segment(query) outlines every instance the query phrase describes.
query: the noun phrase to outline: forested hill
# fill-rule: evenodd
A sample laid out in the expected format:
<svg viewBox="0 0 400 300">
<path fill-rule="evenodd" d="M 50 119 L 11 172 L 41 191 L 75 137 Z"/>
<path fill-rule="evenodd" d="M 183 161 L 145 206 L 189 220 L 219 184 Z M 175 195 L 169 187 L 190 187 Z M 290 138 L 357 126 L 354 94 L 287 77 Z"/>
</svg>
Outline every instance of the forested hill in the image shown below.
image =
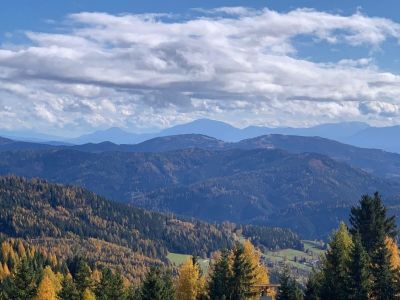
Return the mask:
<svg viewBox="0 0 400 300">
<path fill-rule="evenodd" d="M 106 200 L 82 188 L 52 184 L 39 179 L 27 180 L 16 177 L 0 177 L 0 226 L 2 233 L 12 237 L 23 237 L 32 238 L 44 236 L 51 237 L 63 237 L 69 234 L 78 236 L 82 238 L 95 238 L 120 245 L 142 253 L 148 256 L 161 258 L 169 252 L 190 253 L 204 256 L 219 248 L 230 246 L 233 241 L 231 232 L 215 226 L 199 221 L 183 221 L 170 216 L 151 212 Z"/>
<path fill-rule="evenodd" d="M 238 229 L 235 224 L 214 225 L 194 220 L 184 220 L 168 215 L 148 211 L 123 204 L 112 202 L 82 188 L 49 183 L 39 179 L 28 180 L 18 177 L 0 177 L 0 236 L 23 238 L 33 245 L 44 247 L 62 257 L 67 258 L 78 254 L 114 267 L 123 267 L 130 277 L 134 277 L 143 272 L 146 265 L 165 262 L 167 253 L 172 252 L 197 255 L 204 257 L 209 256 L 213 251 L 232 246 L 237 238 L 236 233 Z M 244 236 L 257 239 L 259 246 L 273 248 L 282 246 L 301 247 L 298 236 L 285 229 L 270 229 L 256 227 L 243 229 Z"/>
<path fill-rule="evenodd" d="M 116 152 L 90 153 L 67 149 L 62 150 L 48 150 L 4 152 L 0 157 L 0 174 L 14 174 L 21 176 L 43 178 L 50 181 L 82 186 L 113 200 L 137 205 L 152 210 L 166 211 L 210 221 L 260 224 L 270 226 L 289 227 L 310 238 L 326 236 L 336 225 L 341 216 L 337 212 L 337 208 L 348 207 L 362 194 L 379 190 L 389 199 L 390 195 L 400 194 L 400 187 L 387 180 L 375 177 L 365 172 L 322 155 L 310 153 L 302 154 L 294 154 L 274 149 L 253 149 L 247 150 L 235 149 L 220 151 L 189 149 L 159 153 L 134 153 Z"/>
</svg>

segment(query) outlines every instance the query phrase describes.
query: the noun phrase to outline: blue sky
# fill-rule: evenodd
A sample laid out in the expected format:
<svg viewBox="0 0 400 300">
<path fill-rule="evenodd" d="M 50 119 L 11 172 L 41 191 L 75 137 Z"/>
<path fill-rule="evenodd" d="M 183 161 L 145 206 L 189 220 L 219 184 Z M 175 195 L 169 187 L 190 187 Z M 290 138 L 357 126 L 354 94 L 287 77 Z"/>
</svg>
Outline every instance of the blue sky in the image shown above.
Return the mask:
<svg viewBox="0 0 400 300">
<path fill-rule="evenodd" d="M 395 1 L 185 1 L 112 1 L 16 0 L 2 2 L 0 16 L 0 128 L 12 130 L 27 129 L 61 135 L 73 135 L 114 126 L 138 132 L 161 128 L 203 117 L 224 120 L 237 126 L 256 125 L 281 126 L 309 126 L 326 122 L 361 121 L 380 126 L 400 123 L 400 61 L 399 57 L 400 23 L 399 4 Z"/>
</svg>

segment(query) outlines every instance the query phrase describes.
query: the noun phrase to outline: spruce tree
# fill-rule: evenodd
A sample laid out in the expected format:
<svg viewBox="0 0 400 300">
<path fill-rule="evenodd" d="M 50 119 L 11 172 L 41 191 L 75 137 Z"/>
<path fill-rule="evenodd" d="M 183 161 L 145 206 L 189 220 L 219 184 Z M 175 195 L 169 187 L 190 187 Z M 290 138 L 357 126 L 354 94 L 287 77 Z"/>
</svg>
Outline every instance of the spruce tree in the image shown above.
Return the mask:
<svg viewBox="0 0 400 300">
<path fill-rule="evenodd" d="M 121 275 L 118 273 L 114 273 L 108 268 L 102 269 L 102 274 L 101 279 L 96 288 L 95 292 L 97 300 L 125 300 L 127 295 L 126 295 Z"/>
<path fill-rule="evenodd" d="M 373 259 L 376 251 L 380 246 L 385 237 L 388 236 L 392 238 L 395 238 L 397 234 L 396 222 L 395 221 L 395 216 L 389 217 L 387 215 L 387 211 L 383 204 L 379 194 L 375 193 L 373 197 L 365 194 L 360 201 L 359 206 L 353 207 L 351 208 L 350 221 L 351 227 L 350 232 L 354 235 L 358 233 L 360 236 L 363 247 L 367 252 L 370 258 Z M 374 264 L 373 260 L 370 262 Z"/>
<path fill-rule="evenodd" d="M 76 272 L 75 276 L 74 276 L 77 289 L 81 296 L 82 296 L 85 291 L 91 289 L 93 285 L 93 282 L 91 278 L 91 271 L 89 266 L 84 260 L 80 259 L 78 263 Z"/>
<path fill-rule="evenodd" d="M 353 236 L 353 243 L 354 245 L 350 255 L 349 282 L 349 299 L 360 300 L 366 300 L 371 299 L 371 288 L 372 280 L 371 282 L 370 264 L 368 255 L 362 245 L 361 239 L 358 233 Z"/>
<path fill-rule="evenodd" d="M 75 284 L 73 281 L 72 277 L 68 274 L 63 280 L 62 283 L 62 288 L 58 296 L 59 299 L 62 300 L 80 300 L 80 296 Z"/>
<path fill-rule="evenodd" d="M 159 269 L 155 267 L 151 267 L 148 273 L 147 273 L 141 288 L 141 300 L 165 300 L 164 296 L 165 294 L 164 284 L 162 280 L 162 275 Z"/>
<path fill-rule="evenodd" d="M 304 300 L 320 300 L 320 294 L 322 278 L 322 272 L 320 271 L 313 270 L 309 277 L 307 282 L 306 285 L 304 293 Z"/>
<path fill-rule="evenodd" d="M 232 275 L 230 266 L 229 262 L 229 258 L 230 252 L 226 250 L 223 250 L 219 259 L 214 263 L 213 268 L 208 285 L 209 295 L 211 299 L 220 300 L 229 299 L 231 291 L 231 287 L 230 284 Z"/>
<path fill-rule="evenodd" d="M 391 265 L 391 254 L 386 245 L 386 241 L 387 237 L 396 240 L 397 230 L 394 216 L 390 217 L 387 216 L 387 211 L 383 204 L 379 194 L 375 193 L 373 197 L 367 195 L 363 196 L 358 207 L 351 208 L 350 222 L 352 226 L 351 231 L 354 235 L 359 234 L 361 242 L 368 255 L 370 262 L 370 270 L 372 277 L 372 294 L 375 298 L 380 300 L 389 299 L 396 299 L 397 291 L 397 276 L 396 272 Z"/>
<path fill-rule="evenodd" d="M 12 277 L 10 276 L 6 278 L 3 288 L 2 295 L 3 299 L 23 300 L 32 299 L 36 294 L 38 285 L 39 277 L 40 279 L 38 272 L 35 271 L 32 260 L 24 258 L 17 267 L 15 275 Z"/>
<path fill-rule="evenodd" d="M 163 279 L 164 289 L 163 293 L 164 297 L 165 300 L 175 300 L 176 298 L 175 294 L 175 290 L 173 282 L 172 272 L 169 270 L 168 270 L 164 272 Z"/>
<path fill-rule="evenodd" d="M 302 293 L 295 280 L 290 276 L 290 272 L 288 268 L 286 267 L 280 276 L 280 282 L 279 280 L 280 285 L 276 298 L 276 300 L 299 300 L 303 299 L 302 294 Z"/>
</svg>

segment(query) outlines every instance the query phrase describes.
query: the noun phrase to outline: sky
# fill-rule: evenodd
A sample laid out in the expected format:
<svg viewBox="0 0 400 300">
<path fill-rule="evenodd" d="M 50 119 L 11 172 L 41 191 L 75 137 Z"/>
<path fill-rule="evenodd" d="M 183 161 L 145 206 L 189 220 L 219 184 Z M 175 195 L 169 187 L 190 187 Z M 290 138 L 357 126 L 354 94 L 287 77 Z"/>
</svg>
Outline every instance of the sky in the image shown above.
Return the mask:
<svg viewBox="0 0 400 300">
<path fill-rule="evenodd" d="M 200 118 L 218 119 L 240 127 L 251 125 L 300 127 L 332 122 L 361 121 L 377 126 L 400 125 L 400 1 L 332 1 L 324 0 L 312 1 L 258 0 L 236 1 L 196 1 L 60 0 L 4 0 L 0 11 L 0 129 L 14 130 L 30 130 L 63 136 L 71 136 L 111 127 L 120 127 L 133 132 L 148 132 Z"/>
</svg>

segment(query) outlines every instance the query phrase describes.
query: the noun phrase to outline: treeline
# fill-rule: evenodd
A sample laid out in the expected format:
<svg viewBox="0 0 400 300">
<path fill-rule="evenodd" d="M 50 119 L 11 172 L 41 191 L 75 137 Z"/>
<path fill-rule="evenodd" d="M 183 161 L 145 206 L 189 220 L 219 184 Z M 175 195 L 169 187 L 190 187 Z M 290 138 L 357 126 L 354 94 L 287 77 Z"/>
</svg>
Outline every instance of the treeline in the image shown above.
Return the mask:
<svg viewBox="0 0 400 300">
<path fill-rule="evenodd" d="M 349 227 L 342 222 L 338 229 L 331 237 L 328 249 L 322 260 L 320 267 L 312 273 L 304 290 L 304 295 L 294 280 L 286 270 L 281 278 L 281 286 L 277 296 L 277 300 L 296 300 L 300 299 L 311 300 L 354 300 L 374 299 L 381 300 L 391 300 L 400 299 L 400 260 L 397 243 L 397 230 L 394 216 L 389 217 L 380 197 L 377 193 L 373 196 L 363 196 L 358 206 L 353 207 L 350 214 Z"/>
<path fill-rule="evenodd" d="M 304 250 L 304 246 L 300 239 L 298 235 L 289 229 L 276 227 L 269 227 L 253 225 L 242 225 L 241 228 L 242 234 L 247 238 L 251 239 L 252 243 L 263 251 L 267 250 L 288 249 L 286 248 L 294 249 L 302 251 Z"/>
<path fill-rule="evenodd" d="M 95 299 L 108 300 L 182 300 L 257 299 L 258 293 L 257 284 L 267 284 L 269 281 L 267 269 L 260 263 L 260 254 L 248 240 L 230 249 L 215 253 L 213 261 L 208 271 L 202 271 L 195 257 L 189 259 L 175 271 L 161 266 L 151 266 L 140 285 L 129 283 L 119 272 L 106 268 L 97 268 L 81 258 L 64 261 L 59 260 L 53 255 L 39 250 L 24 243 L 20 240 L 7 240 L 2 243 L 0 266 L 0 300 L 91 300 Z"/>
</svg>

